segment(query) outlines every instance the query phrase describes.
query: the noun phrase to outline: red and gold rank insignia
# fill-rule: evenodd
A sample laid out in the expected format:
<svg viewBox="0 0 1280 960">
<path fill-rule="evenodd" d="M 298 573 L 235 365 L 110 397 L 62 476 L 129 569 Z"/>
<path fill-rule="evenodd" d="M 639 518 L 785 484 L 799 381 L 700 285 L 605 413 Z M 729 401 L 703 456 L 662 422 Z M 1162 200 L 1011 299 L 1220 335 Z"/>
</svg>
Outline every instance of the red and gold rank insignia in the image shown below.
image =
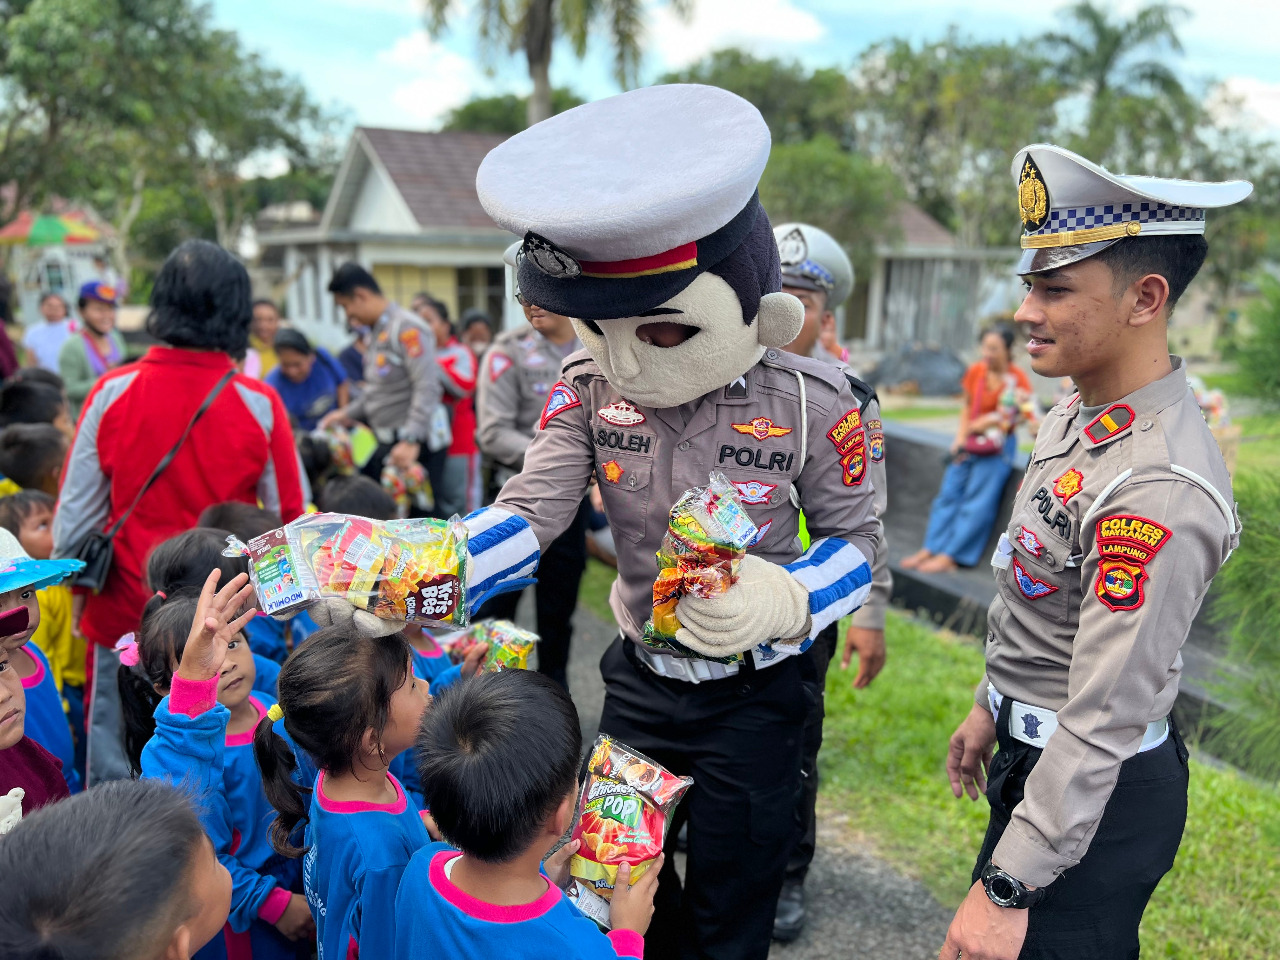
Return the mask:
<svg viewBox="0 0 1280 960">
<path fill-rule="evenodd" d="M 1083 433 L 1088 440 L 1095 445 L 1100 444 L 1121 433 L 1130 427 L 1135 419 L 1134 410 L 1128 404 L 1118 403 L 1110 406 L 1084 428 Z"/>
<path fill-rule="evenodd" d="M 846 412 L 832 429 L 827 434 L 842 458 L 849 454 L 854 448 L 862 446 L 864 441 L 861 416 L 859 410 L 855 408 Z"/>
<path fill-rule="evenodd" d="M 777 426 L 768 417 L 756 417 L 748 423 L 735 423 L 731 425 L 735 431 L 752 436 L 759 441 L 763 441 L 769 438 L 785 436 L 792 432 L 793 428 Z"/>
<path fill-rule="evenodd" d="M 400 332 L 399 336 L 399 340 L 409 357 L 414 358 L 420 357 L 423 353 L 423 347 L 419 331 L 415 328 L 410 327 Z"/>
<path fill-rule="evenodd" d="M 1071 468 L 1054 481 L 1053 492 L 1061 501 L 1064 506 L 1076 495 L 1082 490 L 1084 478 L 1082 472 L 1075 468 Z"/>
<path fill-rule="evenodd" d="M 1095 541 L 1101 558 L 1095 588 L 1096 597 L 1113 612 L 1136 609 L 1144 603 L 1143 583 L 1149 578 L 1146 567 L 1172 536 L 1172 531 L 1146 518 L 1130 515 L 1113 515 L 1099 520 L 1095 529 Z"/>
<path fill-rule="evenodd" d="M 625 471 L 623 467 L 614 459 L 603 464 L 601 468 L 604 474 L 605 480 L 612 484 L 618 484 Z"/>
</svg>

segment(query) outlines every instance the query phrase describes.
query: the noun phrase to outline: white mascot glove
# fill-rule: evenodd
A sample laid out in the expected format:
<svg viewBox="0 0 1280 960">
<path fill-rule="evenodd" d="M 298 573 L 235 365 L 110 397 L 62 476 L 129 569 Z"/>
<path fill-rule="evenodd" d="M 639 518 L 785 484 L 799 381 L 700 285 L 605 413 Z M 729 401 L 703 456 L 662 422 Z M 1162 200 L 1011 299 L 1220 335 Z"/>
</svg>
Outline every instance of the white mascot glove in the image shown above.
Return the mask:
<svg viewBox="0 0 1280 960">
<path fill-rule="evenodd" d="M 811 626 L 808 590 L 781 566 L 748 554 L 741 561 L 738 580 L 723 595 L 705 599 L 686 595 L 677 605 L 676 614 L 682 626 L 677 632 L 676 640 L 696 653 L 709 657 L 723 657 L 749 650 L 762 642 L 806 636 Z"/>
<path fill-rule="evenodd" d="M 404 622 L 383 619 L 356 607 L 348 601 L 338 598 L 325 598 L 309 607 L 308 611 L 316 623 L 322 627 L 341 627 L 357 635 L 376 638 L 391 635 L 402 631 L 405 626 Z"/>
</svg>

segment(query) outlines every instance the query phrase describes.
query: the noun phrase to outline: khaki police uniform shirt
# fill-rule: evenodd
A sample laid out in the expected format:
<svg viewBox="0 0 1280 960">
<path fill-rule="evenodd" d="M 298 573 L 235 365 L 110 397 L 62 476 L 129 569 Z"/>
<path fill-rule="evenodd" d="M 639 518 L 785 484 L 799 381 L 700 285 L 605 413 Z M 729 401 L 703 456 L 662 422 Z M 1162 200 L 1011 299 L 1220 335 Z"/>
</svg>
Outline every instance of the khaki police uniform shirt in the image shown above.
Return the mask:
<svg viewBox="0 0 1280 960">
<path fill-rule="evenodd" d="M 521 469 L 527 448 L 535 433 L 548 393 L 557 380 L 566 356 L 564 350 L 527 325 L 501 334 L 487 352 L 482 363 L 477 396 L 477 440 L 482 453 L 508 469 L 506 476 Z M 574 339 L 571 353 L 581 349 L 581 343 Z"/>
<path fill-rule="evenodd" d="M 865 604 L 853 613 L 852 626 L 872 630 L 883 630 L 892 595 L 893 581 L 889 565 L 887 539 L 882 526 L 881 534 L 872 563 L 873 582 L 871 592 Z M 885 441 L 878 399 L 873 397 L 863 411 L 868 449 L 868 477 L 875 491 L 874 503 L 876 517 L 882 520 L 888 504 L 886 467 L 884 462 Z M 815 343 L 810 354 L 811 358 L 833 365 L 857 377 L 852 368 L 826 350 L 820 343 Z"/>
<path fill-rule="evenodd" d="M 711 471 L 721 471 L 736 486 L 747 511 L 761 532 L 749 552 L 779 565 L 794 561 L 802 553 L 798 537 L 799 512 L 790 499 L 795 485 L 812 538 L 835 537 L 852 543 L 867 558 L 874 557 L 880 526 L 874 511 L 874 489 L 864 457 L 853 460 L 847 473 L 841 460 L 863 437 L 858 404 L 843 373 L 834 367 L 772 349 L 740 379 L 680 408 L 659 409 L 631 404 L 612 387 L 585 351 L 568 358 L 561 377 L 573 393 L 563 393 L 557 384 L 524 463 L 524 471 L 507 482 L 495 503 L 527 519 L 543 550 L 571 521 L 594 470 L 617 549 L 619 575 L 612 590 L 611 605 L 624 635 L 636 642 L 652 612 L 652 586 L 657 573 L 655 554 L 667 529 L 670 509 L 686 490 L 707 484 Z M 797 373 L 804 378 L 808 424 L 801 423 L 801 401 Z"/>
<path fill-rule="evenodd" d="M 1181 359 L 1174 357 L 1174 371 L 1119 401 L 1081 417 L 1078 395 L 1053 407 L 1042 425 L 1004 538 L 993 559 L 999 591 L 989 610 L 985 674 L 975 700 L 987 707 L 990 685 L 1004 697 L 1056 711 L 1058 724 L 1025 786 L 1025 796 L 991 859 L 1025 884 L 1045 886 L 1085 855 L 1114 787 L 1122 761 L 1137 753 L 1148 724 L 1168 716 L 1176 697 L 1182 664 L 1180 650 L 1212 579 L 1239 539 L 1230 480 L 1217 445 L 1190 391 Z"/>
<path fill-rule="evenodd" d="M 422 319 L 392 302 L 373 328 L 364 358 L 365 391 L 346 411 L 352 418 L 367 423 L 384 443 L 398 440 L 425 443 L 431 435 L 432 419 L 442 397 L 441 376 L 435 361 L 435 338 Z"/>
</svg>

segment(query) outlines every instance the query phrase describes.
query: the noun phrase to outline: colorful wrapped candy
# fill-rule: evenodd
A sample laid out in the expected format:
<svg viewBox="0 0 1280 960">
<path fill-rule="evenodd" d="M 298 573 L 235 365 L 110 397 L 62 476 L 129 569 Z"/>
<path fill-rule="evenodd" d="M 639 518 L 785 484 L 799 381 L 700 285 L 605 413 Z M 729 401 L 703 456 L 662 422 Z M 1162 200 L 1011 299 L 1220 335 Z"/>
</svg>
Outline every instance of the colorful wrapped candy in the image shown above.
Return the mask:
<svg viewBox="0 0 1280 960">
<path fill-rule="evenodd" d="M 465 595 L 468 532 L 462 522 L 427 519 L 380 521 L 339 514 L 309 514 L 244 544 L 230 537 L 227 554 L 248 556 L 261 610 L 271 615 L 288 616 L 323 598 L 341 598 L 383 619 L 421 623 L 440 627 L 463 626 L 467 623 Z"/>
<path fill-rule="evenodd" d="M 737 580 L 739 563 L 758 532 L 742 505 L 736 490 L 723 474 L 712 472 L 708 486 L 688 490 L 671 509 L 668 529 L 656 555 L 659 571 L 653 587 L 653 616 L 646 624 L 641 639 L 648 647 L 686 657 L 699 657 L 676 640 L 676 632 L 681 627 L 675 609 L 685 595 L 707 598 L 722 595 Z M 741 654 L 718 659 L 722 662 L 734 662 L 743 659 Z"/>
<path fill-rule="evenodd" d="M 381 474 L 381 485 L 392 498 L 396 505 L 397 515 L 401 518 L 408 517 L 411 512 L 426 513 L 433 509 L 435 505 L 434 492 L 425 469 L 420 463 L 414 463 L 406 470 L 387 463 Z"/>
<path fill-rule="evenodd" d="M 579 797 L 579 817 L 571 838 L 582 841 L 579 849 L 570 862 L 570 874 L 575 878 L 568 895 L 586 915 L 608 929 L 608 904 L 616 883 L 618 867 L 629 863 L 633 883 L 647 872 L 662 852 L 672 811 L 693 783 L 692 778 L 675 776 L 662 766 L 602 733 L 597 737 Z"/>
<path fill-rule="evenodd" d="M 521 628 L 507 620 L 488 620 L 475 623 L 469 630 L 439 637 L 438 641 L 454 663 L 461 663 L 472 649 L 480 643 L 488 644 L 489 649 L 481 668 L 482 672 L 498 672 L 509 669 L 528 669 L 528 659 L 540 639 L 537 634 Z"/>
</svg>

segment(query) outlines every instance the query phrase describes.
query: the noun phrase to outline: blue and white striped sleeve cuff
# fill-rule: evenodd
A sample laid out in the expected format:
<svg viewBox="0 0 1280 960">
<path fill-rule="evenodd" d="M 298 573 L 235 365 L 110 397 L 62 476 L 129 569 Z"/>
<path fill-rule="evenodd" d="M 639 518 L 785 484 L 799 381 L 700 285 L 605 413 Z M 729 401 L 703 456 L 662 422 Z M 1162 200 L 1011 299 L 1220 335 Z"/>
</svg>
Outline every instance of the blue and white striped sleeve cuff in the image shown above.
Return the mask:
<svg viewBox="0 0 1280 960">
<path fill-rule="evenodd" d="M 866 600 L 871 590 L 872 570 L 870 562 L 854 544 L 838 538 L 822 538 L 812 543 L 810 549 L 798 559 L 784 567 L 796 580 L 808 590 L 812 628 L 809 636 L 811 641 L 829 625 L 860 607 Z"/>
<path fill-rule="evenodd" d="M 472 614 L 487 600 L 494 596 L 522 589 L 533 582 L 532 576 L 540 560 L 539 544 L 530 524 L 522 518 L 498 507 L 485 507 L 463 518 L 469 534 L 468 614 Z"/>
</svg>

